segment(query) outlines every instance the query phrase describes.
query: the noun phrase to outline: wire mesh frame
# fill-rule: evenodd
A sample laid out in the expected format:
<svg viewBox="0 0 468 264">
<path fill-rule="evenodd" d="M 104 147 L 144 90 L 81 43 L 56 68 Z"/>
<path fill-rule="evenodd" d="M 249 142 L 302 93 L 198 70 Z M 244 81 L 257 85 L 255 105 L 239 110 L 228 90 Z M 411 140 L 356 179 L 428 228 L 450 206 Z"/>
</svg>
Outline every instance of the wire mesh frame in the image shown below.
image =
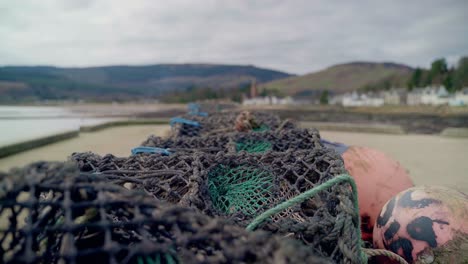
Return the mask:
<svg viewBox="0 0 468 264">
<path fill-rule="evenodd" d="M 145 177 L 145 173 L 153 173 L 153 176 L 140 182 L 133 182 L 131 188 L 143 189 L 157 199 L 161 199 L 196 208 L 205 214 L 222 216 L 239 225 L 246 226 L 253 217 L 239 212 L 231 212 L 227 214 L 216 209 L 211 200 L 207 182 L 208 174 L 217 166 L 222 165 L 232 168 L 243 166 L 264 168 L 275 177 L 275 189 L 272 195 L 271 203 L 259 210 L 257 214 L 281 202 L 291 198 L 345 171 L 342 160 L 334 151 L 323 148 L 317 148 L 307 151 L 268 152 L 262 155 L 257 154 L 239 153 L 235 154 L 221 153 L 214 155 L 201 154 L 187 155 L 175 155 L 167 157 L 156 155 L 143 155 L 136 157 L 123 158 L 107 157 L 106 165 L 115 164 L 107 168 L 113 173 L 119 170 L 123 171 L 117 181 L 122 184 L 129 180 Z M 350 229 L 357 226 L 357 217 L 352 210 L 351 193 L 349 186 L 343 184 L 332 187 L 328 192 L 321 193 L 316 197 L 277 215 L 260 227 L 273 233 L 290 234 L 310 245 L 320 255 L 331 258 L 337 262 L 357 260 L 359 240 Z M 94 169 L 104 174 L 107 172 L 99 168 L 104 166 L 99 156 L 87 154 L 73 157 L 79 163 L 81 168 Z M 180 170 L 176 173 L 177 177 L 170 177 L 161 172 L 173 169 L 169 164 L 176 164 Z M 134 171 L 129 171 L 129 164 L 133 168 L 144 168 Z M 160 172 L 162 176 L 155 176 Z M 178 185 L 183 182 L 183 186 Z"/>
<path fill-rule="evenodd" d="M 228 132 L 235 132 L 234 127 L 237 116 L 240 112 L 225 112 L 221 113 L 215 113 L 206 117 L 200 116 L 184 115 L 180 117 L 198 122 L 201 126 L 193 126 L 185 124 L 178 124 L 172 128 L 171 138 L 201 136 L 222 134 Z M 272 130 L 279 128 L 282 124 L 281 119 L 277 116 L 269 113 L 259 112 L 254 112 L 253 115 L 257 123 Z M 284 125 L 288 128 L 294 127 L 293 123 L 288 123 Z"/>
<path fill-rule="evenodd" d="M 170 138 L 166 139 L 159 137 L 151 136 L 142 143 L 141 146 L 158 147 L 166 149 L 170 149 L 176 152 L 185 152 L 189 153 L 198 152 L 205 152 L 213 154 L 220 152 L 237 152 L 248 148 L 260 143 L 264 143 L 269 145 L 268 149 L 272 151 L 281 152 L 289 150 L 300 150 L 313 149 L 322 146 L 319 133 L 316 129 L 301 129 L 297 128 L 278 131 L 252 132 L 242 133 L 227 133 L 218 135 L 199 137 L 188 137 Z M 240 144 L 248 145 L 242 149 L 238 146 Z"/>
<path fill-rule="evenodd" d="M 78 263 L 101 261 L 108 263 L 124 263 L 135 262 L 139 256 L 146 256 L 151 253 L 170 252 L 170 247 L 165 248 L 163 243 L 156 245 L 149 241 L 150 237 L 144 226 L 153 222 L 151 215 L 156 207 L 146 198 L 136 193 L 132 195 L 126 190 L 119 186 L 110 184 L 106 181 L 100 180 L 95 176 L 80 175 L 74 164 L 64 166 L 52 164 L 52 169 L 58 169 L 40 180 L 35 177 L 26 177 L 14 179 L 19 182 L 23 180 L 23 186 L 9 191 L 0 201 L 0 216 L 3 222 L 7 216 L 9 221 L 7 227 L 0 230 L 2 257 L 2 262 L 27 263 L 54 263 L 63 261 L 67 263 Z M 139 245 L 130 247 L 133 242 Z M 26 175 L 39 176 L 36 174 L 26 174 Z"/>
<path fill-rule="evenodd" d="M 18 184 L 12 187 L 3 177 L 2 182 L 3 190 L 0 211 L 0 216 L 4 216 L 6 210 L 11 209 L 13 213 L 8 219 L 9 226 L 0 230 L 2 256 L 1 263 L 87 263 L 191 263 L 195 262 L 212 263 L 239 262 L 272 263 L 276 261 L 287 263 L 301 263 L 305 261 L 312 263 L 329 263 L 315 255 L 307 248 L 290 240 L 270 235 L 262 232 L 248 233 L 243 228 L 227 225 L 222 221 L 197 213 L 191 209 L 168 206 L 149 200 L 141 193 L 131 192 L 102 180 L 100 176 L 78 174 L 73 165 L 50 163 L 41 169 L 50 175 L 34 173 L 30 170 L 14 179 Z M 24 227 L 19 225 L 21 210 L 28 210 Z M 18 199 L 24 192 L 29 193 L 30 197 Z M 39 177 L 20 177 L 26 175 L 39 176 Z"/>
</svg>

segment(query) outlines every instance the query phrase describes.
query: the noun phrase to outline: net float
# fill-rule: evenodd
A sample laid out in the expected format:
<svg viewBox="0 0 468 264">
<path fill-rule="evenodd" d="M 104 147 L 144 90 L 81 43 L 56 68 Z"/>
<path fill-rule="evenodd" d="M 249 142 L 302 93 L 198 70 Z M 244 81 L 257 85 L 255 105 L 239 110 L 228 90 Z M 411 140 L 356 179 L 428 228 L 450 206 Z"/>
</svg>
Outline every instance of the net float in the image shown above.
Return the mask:
<svg viewBox="0 0 468 264">
<path fill-rule="evenodd" d="M 384 206 L 376 221 L 373 236 L 375 248 L 390 250 L 400 255 L 409 263 L 468 263 L 468 196 L 461 192 L 446 187 L 434 186 L 418 186 L 401 192 L 387 202 Z"/>
<path fill-rule="evenodd" d="M 392 197 L 402 191 L 414 186 L 414 185 L 407 172 L 401 164 L 380 151 L 371 148 L 359 146 L 350 146 L 340 143 L 332 142 L 322 139 L 322 141 L 327 147 L 335 149 L 342 157 L 344 161 L 346 169 L 356 182 L 358 193 L 359 208 L 361 220 L 362 239 L 366 241 L 372 242 L 374 224 L 384 204 Z"/>
</svg>

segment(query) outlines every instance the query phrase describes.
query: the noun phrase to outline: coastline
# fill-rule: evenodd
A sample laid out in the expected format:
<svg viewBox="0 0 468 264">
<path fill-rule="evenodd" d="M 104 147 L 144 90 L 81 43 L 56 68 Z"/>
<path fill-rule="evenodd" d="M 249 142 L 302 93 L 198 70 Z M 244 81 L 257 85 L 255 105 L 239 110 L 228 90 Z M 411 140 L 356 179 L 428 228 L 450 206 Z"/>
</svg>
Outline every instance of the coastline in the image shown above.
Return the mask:
<svg viewBox="0 0 468 264">
<path fill-rule="evenodd" d="M 124 120 L 112 121 L 99 124 L 95 125 L 85 126 L 81 126 L 79 129 L 65 132 L 62 132 L 24 141 L 14 143 L 3 146 L 0 146 L 0 159 L 6 157 L 26 151 L 30 150 L 55 143 L 73 138 L 78 137 L 80 133 L 87 132 L 87 133 L 99 131 L 104 129 L 122 126 L 150 125 L 164 125 L 169 123 L 169 119 L 136 119 L 132 120 L 130 119 L 128 120 Z"/>
<path fill-rule="evenodd" d="M 239 107 L 239 109 L 267 111 L 278 114 L 283 118 L 289 118 L 298 119 L 301 126 L 306 127 L 313 127 L 323 131 L 347 132 L 354 133 L 392 135 L 431 135 L 443 138 L 468 138 L 468 116 L 465 108 L 455 109 L 444 107 L 431 108 L 425 107 L 383 107 L 378 109 L 372 108 L 351 108 L 347 109 L 331 106 L 305 106 L 305 108 L 280 106 L 259 106 L 257 107 Z M 115 103 L 113 104 L 88 104 L 54 105 L 62 108 L 73 117 L 81 116 L 87 118 L 113 117 L 111 120 L 94 125 L 82 125 L 75 130 L 57 132 L 36 138 L 12 143 L 0 147 L 0 159 L 6 157 L 52 144 L 78 137 L 83 133 L 99 132 L 118 127 L 165 125 L 169 123 L 169 118 L 186 112 L 186 106 L 178 104 L 131 103 L 121 104 Z M 405 125 L 421 115 L 430 117 L 424 121 L 415 125 L 433 126 L 434 120 L 445 117 L 455 119 L 455 123 L 449 120 L 448 124 L 456 125 L 456 127 L 444 126 L 436 129 L 423 130 L 424 133 L 410 129 Z M 403 116 L 408 119 L 403 124 L 394 121 L 398 118 Z"/>
<path fill-rule="evenodd" d="M 140 145 L 148 136 L 153 135 L 164 137 L 169 133 L 170 129 L 169 125 L 135 125 L 131 126 L 117 126 L 93 132 L 82 132 L 76 137 L 66 140 L 56 142 L 51 144 L 45 145 L 6 157 L 0 159 L 0 171 L 6 171 L 14 167 L 21 167 L 30 163 L 38 161 L 65 161 L 73 152 L 85 152 L 90 151 L 102 155 L 111 154 L 117 156 L 127 156 L 131 154 L 131 149 Z"/>
<path fill-rule="evenodd" d="M 466 151 L 468 147 L 468 138 L 445 137 L 436 135 L 394 134 L 351 132 L 344 132 L 321 130 L 320 133 L 322 137 L 332 141 L 342 142 L 349 145 L 359 145 L 378 149 L 399 162 L 408 170 L 411 177 L 416 185 L 439 185 L 451 187 L 468 193 L 468 178 L 465 177 L 468 170 L 468 165 L 465 161 Z M 26 151 L 0 159 L 0 171 L 5 171 L 15 167 L 20 167 L 36 161 L 65 161 L 72 153 L 91 151 L 100 155 L 112 154 L 116 156 L 127 157 L 131 154 L 131 149 L 138 146 L 151 134 L 162 137 L 167 136 L 170 130 L 170 125 L 131 125 L 129 126 L 117 126 L 90 132 L 82 132 L 76 137 Z"/>
<path fill-rule="evenodd" d="M 141 118 L 139 119 L 131 119 L 112 121 L 90 126 L 82 126 L 77 130 L 58 133 L 49 135 L 35 139 L 23 141 L 3 146 L 0 146 L 0 159 L 6 157 L 26 151 L 73 138 L 78 137 L 80 133 L 87 133 L 96 132 L 107 129 L 116 127 L 129 126 L 152 125 L 167 125 L 170 119 L 164 118 L 157 118 L 145 119 Z M 374 124 L 359 124 L 349 123 L 327 122 L 301 121 L 298 123 L 303 127 L 312 127 L 322 131 L 348 132 L 361 133 L 383 134 L 390 135 L 403 135 L 408 134 L 400 125 Z M 451 138 L 468 138 L 468 128 L 455 128 L 449 127 L 444 129 L 441 133 L 431 135 Z M 415 135 L 424 135 L 422 134 L 412 134 Z"/>
</svg>

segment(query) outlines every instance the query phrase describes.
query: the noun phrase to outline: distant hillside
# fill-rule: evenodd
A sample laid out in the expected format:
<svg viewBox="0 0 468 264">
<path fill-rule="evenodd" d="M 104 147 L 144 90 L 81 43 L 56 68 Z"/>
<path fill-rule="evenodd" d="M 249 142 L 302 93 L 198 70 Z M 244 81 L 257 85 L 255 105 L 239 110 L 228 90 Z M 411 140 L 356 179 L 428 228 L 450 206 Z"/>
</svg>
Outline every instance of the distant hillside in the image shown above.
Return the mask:
<svg viewBox="0 0 468 264">
<path fill-rule="evenodd" d="M 333 93 L 341 93 L 363 89 L 372 89 L 376 86 L 398 86 L 405 87 L 413 69 L 407 66 L 399 64 L 391 63 L 352 62 L 354 63 L 341 64 L 333 66 L 321 71 L 300 76 L 296 76 L 270 82 L 261 85 L 261 87 L 271 90 L 277 90 L 281 93 L 291 95 L 304 95 L 302 96 L 312 95 L 325 90 L 328 90 Z"/>
<path fill-rule="evenodd" d="M 254 79 L 259 83 L 267 82 L 292 76 L 287 73 L 250 66 L 203 64 L 159 64 L 161 65 L 137 66 L 119 66 L 76 68 L 64 68 L 37 66 L 31 67 L 0 67 L 0 102 L 16 102 L 38 100 L 84 99 L 89 100 L 125 100 L 151 97 L 155 98 L 165 94 L 169 91 L 202 88 L 222 89 L 237 88 L 246 85 Z"/>
</svg>

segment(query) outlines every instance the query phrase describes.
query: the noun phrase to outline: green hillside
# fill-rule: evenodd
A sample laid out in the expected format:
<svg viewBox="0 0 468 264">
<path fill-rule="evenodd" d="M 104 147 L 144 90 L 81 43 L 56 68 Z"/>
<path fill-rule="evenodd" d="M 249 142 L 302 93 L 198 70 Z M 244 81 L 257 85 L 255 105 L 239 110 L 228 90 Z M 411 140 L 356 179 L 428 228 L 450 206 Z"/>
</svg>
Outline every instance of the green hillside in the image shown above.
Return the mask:
<svg viewBox="0 0 468 264">
<path fill-rule="evenodd" d="M 90 100 L 94 101 L 127 100 L 146 98 L 158 98 L 170 92 L 190 90 L 201 88 L 210 88 L 214 90 L 237 88 L 247 85 L 254 79 L 259 83 L 266 82 L 291 76 L 287 73 L 254 67 L 255 66 L 202 64 L 161 64 L 159 65 L 137 66 L 119 66 L 76 68 L 42 67 L 44 66 L 30 67 L 17 66 L 13 67 L 0 67 L 0 103 L 10 103 L 41 100 Z"/>
<path fill-rule="evenodd" d="M 269 82 L 260 86 L 268 90 L 276 90 L 283 94 L 292 95 L 306 95 L 327 90 L 334 93 L 341 93 L 364 89 L 371 89 L 375 86 L 396 86 L 405 87 L 413 69 L 407 66 L 399 64 L 391 63 L 354 62 L 345 64 L 336 65 L 321 71 L 300 76 L 296 76 Z"/>
</svg>

